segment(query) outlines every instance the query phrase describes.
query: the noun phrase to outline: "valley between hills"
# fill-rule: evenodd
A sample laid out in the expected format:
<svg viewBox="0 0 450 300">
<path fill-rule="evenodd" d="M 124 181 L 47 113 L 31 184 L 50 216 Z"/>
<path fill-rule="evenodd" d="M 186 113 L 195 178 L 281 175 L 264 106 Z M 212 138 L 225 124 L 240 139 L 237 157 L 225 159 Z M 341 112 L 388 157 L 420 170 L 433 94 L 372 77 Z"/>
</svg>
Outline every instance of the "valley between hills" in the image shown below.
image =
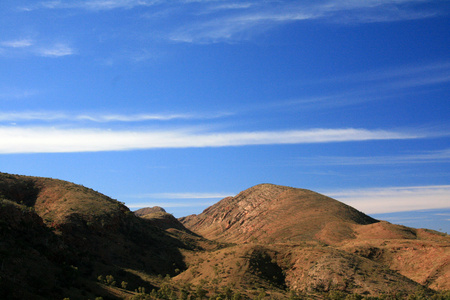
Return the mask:
<svg viewBox="0 0 450 300">
<path fill-rule="evenodd" d="M 450 236 L 433 230 L 412 228 L 374 219 L 355 209 L 329 197 L 308 190 L 270 184 L 261 184 L 243 191 L 234 197 L 224 198 L 201 213 L 177 219 L 160 207 L 145 208 L 133 212 L 122 203 L 87 187 L 56 179 L 0 173 L 0 299 L 216 299 L 450 299 Z"/>
</svg>

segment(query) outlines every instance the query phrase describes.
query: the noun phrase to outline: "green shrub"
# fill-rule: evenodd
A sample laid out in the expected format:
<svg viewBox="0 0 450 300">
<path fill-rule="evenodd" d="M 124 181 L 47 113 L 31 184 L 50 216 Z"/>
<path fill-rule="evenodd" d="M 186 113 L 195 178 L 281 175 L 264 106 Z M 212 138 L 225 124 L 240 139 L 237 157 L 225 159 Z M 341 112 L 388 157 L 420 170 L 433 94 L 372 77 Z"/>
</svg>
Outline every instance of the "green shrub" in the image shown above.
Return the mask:
<svg viewBox="0 0 450 300">
<path fill-rule="evenodd" d="M 121 287 L 124 289 L 126 289 L 128 285 L 128 283 L 124 281 L 121 282 Z"/>
</svg>

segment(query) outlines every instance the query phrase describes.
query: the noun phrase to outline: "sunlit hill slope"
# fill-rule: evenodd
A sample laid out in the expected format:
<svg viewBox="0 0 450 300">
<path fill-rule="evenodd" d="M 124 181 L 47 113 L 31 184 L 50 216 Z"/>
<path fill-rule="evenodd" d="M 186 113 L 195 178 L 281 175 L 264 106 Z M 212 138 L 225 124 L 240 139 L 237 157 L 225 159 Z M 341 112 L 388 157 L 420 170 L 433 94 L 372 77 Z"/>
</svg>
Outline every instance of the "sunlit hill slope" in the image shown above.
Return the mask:
<svg viewBox="0 0 450 300">
<path fill-rule="evenodd" d="M 398 298 L 419 294 L 442 299 L 450 288 L 450 239 L 448 235 L 429 230 L 404 227 L 376 220 L 334 199 L 306 190 L 268 184 L 263 184 L 247 189 L 236 196 L 223 199 L 200 214 L 177 219 L 160 207 L 146 208 L 133 213 L 122 203 L 88 188 L 61 180 L 0 173 L 0 299 L 94 299 L 99 296 L 105 299 L 217 299 L 255 299 L 310 297 L 318 299 L 356 294 L 367 296 L 393 295 Z"/>
</svg>

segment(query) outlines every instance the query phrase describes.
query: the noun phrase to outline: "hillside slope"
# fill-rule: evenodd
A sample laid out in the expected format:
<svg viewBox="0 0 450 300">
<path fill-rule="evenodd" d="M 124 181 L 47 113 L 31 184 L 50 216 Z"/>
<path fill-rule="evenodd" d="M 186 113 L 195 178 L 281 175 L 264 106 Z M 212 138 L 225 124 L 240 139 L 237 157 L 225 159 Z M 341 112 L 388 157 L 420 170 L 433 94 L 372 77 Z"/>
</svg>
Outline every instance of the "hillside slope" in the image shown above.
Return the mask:
<svg viewBox="0 0 450 300">
<path fill-rule="evenodd" d="M 152 285 L 138 276 L 138 272 L 156 276 L 160 274 L 175 274 L 175 269 L 182 270 L 186 268 L 180 249 L 191 249 L 183 241 L 143 219 L 137 217 L 122 203 L 85 187 L 64 181 L 46 178 L 12 175 L 0 173 L 0 239 L 0 274 L 1 284 L 10 287 L 2 291 L 5 299 L 24 299 L 23 294 L 18 294 L 18 290 L 45 299 L 60 299 L 63 295 L 76 299 L 90 298 L 88 296 L 102 295 L 111 297 L 111 290 L 97 283 L 97 276 L 113 275 L 118 280 L 129 282 L 129 288 L 135 289 L 141 286 L 150 289 Z M 112 297 L 118 300 L 122 297 Z"/>
<path fill-rule="evenodd" d="M 233 197 L 228 197 L 208 208 L 201 214 L 182 218 L 181 222 L 188 228 L 202 235 L 206 238 L 238 243 L 255 241 L 262 242 L 296 242 L 308 240 L 319 240 L 329 243 L 336 243 L 355 237 L 354 225 L 374 224 L 378 221 L 351 207 L 333 199 L 317 193 L 307 190 L 269 184 L 261 184 L 248 189 Z"/>
<path fill-rule="evenodd" d="M 381 279 L 390 276 L 391 270 L 416 282 L 434 289 L 445 290 L 450 289 L 450 237 L 435 231 L 405 227 L 374 219 L 336 200 L 311 191 L 269 184 L 261 184 L 248 189 L 233 197 L 226 198 L 198 214 L 179 219 L 187 228 L 210 239 L 239 244 L 258 244 L 276 248 L 281 252 L 288 252 L 287 256 L 298 257 L 293 266 L 285 270 L 290 287 L 305 290 L 314 285 L 310 279 L 313 266 L 310 262 L 320 260 L 322 256 L 330 257 L 322 262 L 329 265 L 335 256 L 336 260 L 346 262 L 324 268 L 321 276 L 315 275 L 316 279 L 322 277 L 324 282 L 334 281 L 344 287 L 344 278 L 357 280 L 354 274 L 363 274 L 367 277 L 376 270 L 382 270 L 378 274 L 389 271 L 370 284 L 352 284 L 355 290 L 364 285 L 367 292 L 373 293 L 381 290 L 384 283 Z M 364 266 L 359 272 L 347 271 L 348 265 L 356 265 L 348 261 L 357 261 Z M 326 274 L 326 270 L 339 270 L 340 276 L 329 277 L 331 273 Z M 332 255 L 326 250 L 318 250 L 324 246 L 331 246 L 335 250 Z M 410 282 L 398 278 L 394 282 L 403 282 L 402 287 L 412 286 Z M 304 247 L 304 243 L 309 243 L 309 247 Z M 343 255 L 342 250 L 351 256 Z"/>
<path fill-rule="evenodd" d="M 422 296 L 434 294 L 427 287 L 441 290 L 450 289 L 449 282 L 450 240 L 448 236 L 437 232 L 415 229 L 375 220 L 350 207 L 330 198 L 310 191 L 266 184 L 251 188 L 234 197 L 226 198 L 197 216 L 191 216 L 181 219 L 185 225 L 161 208 L 146 208 L 133 213 L 122 203 L 88 188 L 61 180 L 0 173 L 0 299 L 94 299 L 100 295 L 104 299 L 185 299 L 189 295 L 193 298 L 226 299 L 263 299 L 264 294 L 281 300 L 297 294 L 324 300 L 335 292 L 347 294 L 356 293 L 373 296 L 387 294 L 391 297 L 407 296 L 420 291 Z"/>
</svg>

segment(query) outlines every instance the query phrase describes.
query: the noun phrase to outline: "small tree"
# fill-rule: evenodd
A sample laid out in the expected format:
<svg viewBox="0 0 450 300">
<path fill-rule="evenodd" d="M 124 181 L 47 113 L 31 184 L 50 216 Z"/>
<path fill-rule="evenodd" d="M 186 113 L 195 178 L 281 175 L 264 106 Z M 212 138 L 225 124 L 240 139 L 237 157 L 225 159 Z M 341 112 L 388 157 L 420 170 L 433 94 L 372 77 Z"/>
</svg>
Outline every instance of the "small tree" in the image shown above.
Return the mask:
<svg viewBox="0 0 450 300">
<path fill-rule="evenodd" d="M 126 289 L 128 285 L 128 283 L 124 281 L 121 282 L 121 287 L 124 289 Z"/>
<path fill-rule="evenodd" d="M 115 281 L 113 276 L 111 275 L 107 275 L 105 278 L 105 284 L 112 286 L 115 286 L 116 285 L 116 281 Z"/>
</svg>

